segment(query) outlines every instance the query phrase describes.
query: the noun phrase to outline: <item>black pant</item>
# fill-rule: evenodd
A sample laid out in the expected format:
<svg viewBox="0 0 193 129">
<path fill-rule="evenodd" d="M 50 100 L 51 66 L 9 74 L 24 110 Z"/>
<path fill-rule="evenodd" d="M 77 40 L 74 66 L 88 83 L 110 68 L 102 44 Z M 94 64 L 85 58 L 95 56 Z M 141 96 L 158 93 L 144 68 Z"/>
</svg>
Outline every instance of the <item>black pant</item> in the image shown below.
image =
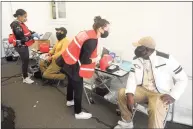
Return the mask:
<svg viewBox="0 0 193 129">
<path fill-rule="evenodd" d="M 82 108 L 81 106 L 82 100 L 83 84 L 83 79 L 82 77 L 79 81 L 75 81 L 70 77 L 68 75 L 68 79 L 67 94 L 67 101 L 69 101 L 73 100 L 74 97 L 74 104 L 75 102 L 74 109 L 75 114 L 79 114 L 80 113 Z"/>
<path fill-rule="evenodd" d="M 15 47 L 16 51 L 19 53 L 22 63 L 22 68 L 23 78 L 29 77 L 28 76 L 28 72 L 29 58 L 29 51 L 27 46 L 23 47 L 25 46 L 21 47 Z"/>
</svg>

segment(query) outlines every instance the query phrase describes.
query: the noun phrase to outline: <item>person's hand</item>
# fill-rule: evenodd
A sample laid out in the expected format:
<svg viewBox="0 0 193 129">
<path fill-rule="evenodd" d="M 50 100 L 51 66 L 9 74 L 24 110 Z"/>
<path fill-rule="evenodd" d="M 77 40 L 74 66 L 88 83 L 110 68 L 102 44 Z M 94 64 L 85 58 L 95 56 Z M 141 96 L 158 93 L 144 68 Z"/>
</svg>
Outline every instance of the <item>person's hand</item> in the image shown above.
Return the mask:
<svg viewBox="0 0 193 129">
<path fill-rule="evenodd" d="M 48 57 L 46 56 L 51 56 L 51 54 L 50 53 L 46 53 L 45 56 Z"/>
<path fill-rule="evenodd" d="M 161 100 L 166 104 L 168 105 L 174 102 L 176 100 L 174 98 L 167 94 L 165 94 L 161 96 Z"/>
<path fill-rule="evenodd" d="M 128 109 L 132 112 L 130 113 L 133 113 L 134 103 L 134 95 L 131 93 L 127 93 L 127 105 Z"/>
<path fill-rule="evenodd" d="M 92 63 L 96 63 L 98 58 L 90 58 L 92 61 Z"/>
<path fill-rule="evenodd" d="M 49 62 L 52 60 L 52 56 L 50 56 L 47 58 L 47 62 L 48 60 Z"/>
<path fill-rule="evenodd" d="M 40 39 L 40 35 L 37 33 L 33 33 L 32 36 L 33 38 Z"/>
</svg>

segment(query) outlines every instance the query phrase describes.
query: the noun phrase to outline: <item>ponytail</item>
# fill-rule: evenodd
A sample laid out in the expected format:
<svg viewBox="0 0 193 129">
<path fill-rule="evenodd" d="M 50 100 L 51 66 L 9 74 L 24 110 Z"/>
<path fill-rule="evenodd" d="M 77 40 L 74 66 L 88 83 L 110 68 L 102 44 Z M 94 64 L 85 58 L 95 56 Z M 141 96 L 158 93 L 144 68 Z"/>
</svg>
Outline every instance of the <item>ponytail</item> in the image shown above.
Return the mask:
<svg viewBox="0 0 193 129">
<path fill-rule="evenodd" d="M 99 16 L 96 16 L 94 19 L 93 29 L 96 31 L 98 28 L 103 27 L 104 27 L 108 24 L 110 23 L 105 19 L 103 19 Z"/>
<path fill-rule="evenodd" d="M 24 16 L 22 15 L 26 14 L 26 11 L 22 9 L 18 9 L 14 15 L 13 15 L 15 18 L 19 16 Z"/>
</svg>

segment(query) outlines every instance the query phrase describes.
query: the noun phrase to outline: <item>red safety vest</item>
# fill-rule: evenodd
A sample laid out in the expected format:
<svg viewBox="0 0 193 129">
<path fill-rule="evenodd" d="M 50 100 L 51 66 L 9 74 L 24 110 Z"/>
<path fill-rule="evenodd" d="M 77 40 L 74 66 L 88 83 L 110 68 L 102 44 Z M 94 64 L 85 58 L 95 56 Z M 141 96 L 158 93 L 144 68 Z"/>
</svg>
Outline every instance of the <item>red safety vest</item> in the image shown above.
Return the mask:
<svg viewBox="0 0 193 129">
<path fill-rule="evenodd" d="M 28 28 L 24 23 L 19 23 L 23 31 L 25 37 L 30 37 L 31 35 L 31 33 Z M 11 34 L 9 38 L 12 38 L 12 42 L 14 46 L 16 46 L 16 42 L 17 38 L 16 40 L 15 36 L 13 32 L 12 36 Z M 28 40 L 30 41 L 25 42 L 26 47 L 27 46 L 31 46 L 34 42 L 34 40 L 32 39 Z"/>
<path fill-rule="evenodd" d="M 71 42 L 67 48 L 62 54 L 62 56 L 65 62 L 70 65 L 74 64 L 78 62 L 80 66 L 79 75 L 84 78 L 91 78 L 93 76 L 96 64 L 97 63 L 93 63 L 85 65 L 84 65 L 80 63 L 79 58 L 81 50 L 82 47 L 86 40 L 91 39 L 97 39 L 97 35 L 95 31 L 93 30 L 89 30 L 87 31 L 83 31 L 81 32 L 76 36 L 74 38 Z M 90 59 L 91 58 L 96 58 L 97 56 L 97 46 L 96 48 L 91 55 Z"/>
</svg>

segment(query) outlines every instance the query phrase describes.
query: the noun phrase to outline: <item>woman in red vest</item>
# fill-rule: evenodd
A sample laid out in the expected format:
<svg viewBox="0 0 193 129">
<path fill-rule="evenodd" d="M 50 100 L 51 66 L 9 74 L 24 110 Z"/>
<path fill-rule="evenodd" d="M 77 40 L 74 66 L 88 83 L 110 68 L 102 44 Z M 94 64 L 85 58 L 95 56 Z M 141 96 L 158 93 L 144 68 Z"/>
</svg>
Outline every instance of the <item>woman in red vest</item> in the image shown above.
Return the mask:
<svg viewBox="0 0 193 129">
<path fill-rule="evenodd" d="M 103 19 L 99 16 L 98 16 L 94 18 L 94 20 L 93 29 L 84 31 L 82 31 L 75 36 L 71 42 L 68 47 L 56 61 L 57 65 L 58 65 L 63 68 L 63 70 L 68 76 L 67 97 L 67 106 L 72 106 L 74 105 L 75 118 L 78 119 L 88 119 L 92 117 L 92 114 L 88 113 L 82 112 L 81 103 L 82 99 L 83 85 L 83 78 L 90 78 L 93 76 L 96 63 L 97 56 L 97 52 L 98 38 L 105 38 L 108 36 L 109 32 L 109 23 L 107 20 Z"/>
<path fill-rule="evenodd" d="M 23 23 L 27 21 L 27 15 L 26 11 L 22 9 L 18 9 L 14 15 L 13 16 L 17 19 L 10 24 L 11 30 L 12 28 L 13 33 L 10 38 L 11 38 L 13 44 L 16 50 L 19 54 L 22 62 L 22 68 L 23 78 L 23 82 L 29 84 L 35 82 L 28 77 L 28 72 L 29 56 L 29 52 L 28 47 L 34 43 L 33 37 L 32 34 L 37 34 L 34 32 L 30 31 L 26 25 Z"/>
</svg>

